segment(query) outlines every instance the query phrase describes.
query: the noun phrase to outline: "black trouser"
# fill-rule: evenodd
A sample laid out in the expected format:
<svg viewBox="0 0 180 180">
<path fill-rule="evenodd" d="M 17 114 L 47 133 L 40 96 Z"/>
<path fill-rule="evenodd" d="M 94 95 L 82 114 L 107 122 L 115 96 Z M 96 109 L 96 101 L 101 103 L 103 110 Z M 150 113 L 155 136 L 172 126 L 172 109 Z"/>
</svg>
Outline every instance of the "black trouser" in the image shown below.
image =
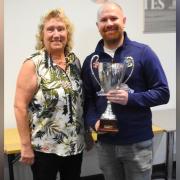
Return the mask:
<svg viewBox="0 0 180 180">
<path fill-rule="evenodd" d="M 68 156 L 64 157 L 53 154 L 44 153 L 35 151 L 35 161 L 33 165 L 31 167 L 33 175 L 33 180 L 56 180 L 57 173 L 60 172 L 60 180 L 80 180 L 81 169 L 82 159 L 82 153 L 77 155 Z"/>
</svg>

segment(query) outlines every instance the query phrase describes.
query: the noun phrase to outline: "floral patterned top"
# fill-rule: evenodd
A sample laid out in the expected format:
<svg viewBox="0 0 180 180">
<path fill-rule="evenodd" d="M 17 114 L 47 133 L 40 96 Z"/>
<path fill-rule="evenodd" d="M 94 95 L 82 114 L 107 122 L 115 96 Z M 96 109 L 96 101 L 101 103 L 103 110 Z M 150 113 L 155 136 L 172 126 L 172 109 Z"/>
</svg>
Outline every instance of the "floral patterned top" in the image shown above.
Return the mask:
<svg viewBox="0 0 180 180">
<path fill-rule="evenodd" d="M 79 60 L 74 53 L 70 53 L 66 58 L 68 65 L 66 71 L 65 71 L 55 64 L 53 62 L 51 58 L 46 51 L 42 50 L 34 54 L 29 57 L 35 64 L 38 82 L 38 89 L 32 100 L 29 105 L 29 119 L 31 131 L 31 139 L 34 150 L 43 152 L 48 153 L 54 153 L 60 156 L 65 156 L 74 155 L 82 152 L 85 146 L 84 141 L 84 134 L 83 111 L 83 99 L 82 82 L 80 78 L 80 64 Z"/>
</svg>

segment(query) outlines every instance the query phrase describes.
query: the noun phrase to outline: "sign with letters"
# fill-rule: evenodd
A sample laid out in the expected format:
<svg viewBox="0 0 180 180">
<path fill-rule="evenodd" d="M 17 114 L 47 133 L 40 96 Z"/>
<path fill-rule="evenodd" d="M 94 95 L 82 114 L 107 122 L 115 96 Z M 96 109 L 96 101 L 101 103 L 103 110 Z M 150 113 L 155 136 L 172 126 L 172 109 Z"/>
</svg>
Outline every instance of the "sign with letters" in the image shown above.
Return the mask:
<svg viewBox="0 0 180 180">
<path fill-rule="evenodd" d="M 144 0 L 144 32 L 147 33 L 152 33 L 175 32 L 176 30 L 176 0 Z"/>
</svg>

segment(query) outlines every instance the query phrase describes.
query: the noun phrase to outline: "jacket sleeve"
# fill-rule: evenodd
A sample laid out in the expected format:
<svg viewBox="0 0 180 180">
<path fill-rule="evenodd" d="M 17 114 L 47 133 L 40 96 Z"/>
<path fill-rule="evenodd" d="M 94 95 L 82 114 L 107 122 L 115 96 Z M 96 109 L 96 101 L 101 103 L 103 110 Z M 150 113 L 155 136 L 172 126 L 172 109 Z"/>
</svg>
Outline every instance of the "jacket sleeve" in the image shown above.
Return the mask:
<svg viewBox="0 0 180 180">
<path fill-rule="evenodd" d="M 83 64 L 82 71 L 82 76 L 84 91 L 85 95 L 84 110 L 85 127 L 88 128 L 90 127 L 94 129 L 95 124 L 98 119 L 98 115 L 96 111 L 96 102 L 95 104 L 96 97 L 96 93 L 93 87 L 92 81 L 93 81 L 90 69 L 90 64 L 88 60 L 89 59 L 86 59 Z"/>
<path fill-rule="evenodd" d="M 168 103 L 170 96 L 170 94 L 167 80 L 164 71 L 158 58 L 156 54 L 147 46 L 146 46 L 142 55 L 141 60 L 142 67 L 143 69 L 145 82 L 147 83 L 147 90 L 145 91 L 139 92 L 129 93 L 128 100 L 128 104 L 126 105 L 132 106 L 149 107 L 147 108 L 151 107 Z"/>
</svg>

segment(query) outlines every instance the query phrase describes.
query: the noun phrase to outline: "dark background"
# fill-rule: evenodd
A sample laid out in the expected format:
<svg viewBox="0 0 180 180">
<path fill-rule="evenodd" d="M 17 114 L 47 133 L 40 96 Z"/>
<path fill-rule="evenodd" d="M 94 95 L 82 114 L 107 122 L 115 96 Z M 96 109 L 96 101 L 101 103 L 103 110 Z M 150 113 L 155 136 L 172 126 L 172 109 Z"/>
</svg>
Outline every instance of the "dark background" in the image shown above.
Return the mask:
<svg viewBox="0 0 180 180">
<path fill-rule="evenodd" d="M 4 118 L 3 119 L 4 115 L 3 117 L 4 109 L 4 81 L 3 83 L 4 77 L 4 52 L 3 35 L 3 28 L 4 30 L 3 26 L 4 22 L 3 24 L 3 0 L 0 0 L 0 179 L 2 179 L 3 175 L 3 156 L 4 158 L 3 153 L 3 126 L 4 128 L 3 124 Z"/>
</svg>

